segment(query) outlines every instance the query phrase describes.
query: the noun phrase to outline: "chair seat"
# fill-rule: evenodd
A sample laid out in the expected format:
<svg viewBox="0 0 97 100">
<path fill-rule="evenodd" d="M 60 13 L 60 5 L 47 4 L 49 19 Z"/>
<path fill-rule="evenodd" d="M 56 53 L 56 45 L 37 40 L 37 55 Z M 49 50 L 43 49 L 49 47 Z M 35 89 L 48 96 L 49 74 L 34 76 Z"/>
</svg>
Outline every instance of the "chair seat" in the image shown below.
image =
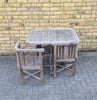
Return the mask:
<svg viewBox="0 0 97 100">
<path fill-rule="evenodd" d="M 75 58 L 71 59 L 58 59 L 55 61 L 60 62 L 71 62 L 75 61 Z"/>
</svg>

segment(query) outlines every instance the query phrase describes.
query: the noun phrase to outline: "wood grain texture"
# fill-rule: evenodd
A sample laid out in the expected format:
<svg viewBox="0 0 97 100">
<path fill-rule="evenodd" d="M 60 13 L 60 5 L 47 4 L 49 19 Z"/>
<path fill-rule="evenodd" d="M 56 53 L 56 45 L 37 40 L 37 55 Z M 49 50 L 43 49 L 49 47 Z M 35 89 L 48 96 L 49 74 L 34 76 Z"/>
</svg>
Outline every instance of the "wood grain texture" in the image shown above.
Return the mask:
<svg viewBox="0 0 97 100">
<path fill-rule="evenodd" d="M 72 71 L 72 75 L 74 76 L 75 75 L 76 67 L 76 61 L 77 57 L 76 59 L 77 55 L 77 44 L 75 45 L 76 44 L 72 45 L 74 44 L 70 45 L 55 45 L 54 48 L 54 77 L 56 77 L 56 73 L 58 73 L 64 70 L 65 69 L 70 69 L 68 70 Z M 58 67 L 62 67 L 58 70 L 57 69 L 57 65 Z M 65 63 L 68 63 L 67 67 L 66 65 L 65 67 Z M 68 68 L 72 66 L 72 69 Z M 61 64 L 62 62 L 62 66 Z"/>
<path fill-rule="evenodd" d="M 42 56 L 42 52 L 44 52 L 44 49 L 40 48 L 41 49 L 21 49 L 20 46 L 20 42 L 18 41 L 15 46 L 16 53 L 17 59 L 17 64 L 20 77 L 21 83 L 23 83 L 23 72 L 24 73 L 28 75 L 25 77 L 24 78 L 25 79 L 29 78 L 31 76 L 39 80 L 40 80 L 42 85 L 44 84 L 43 75 L 43 67 Z M 28 72 L 28 70 L 32 70 L 36 71 L 36 72 L 32 73 Z M 40 71 L 40 77 L 39 77 L 36 75 L 35 75 L 36 73 L 37 75 L 37 70 L 39 74 Z"/>
<path fill-rule="evenodd" d="M 55 29 L 51 29 L 37 30 L 31 30 L 26 40 L 26 43 L 28 43 L 32 45 L 47 45 L 45 44 L 50 45 L 65 44 L 65 45 L 68 44 L 66 45 L 73 44 L 77 44 L 79 41 L 79 39 L 74 29 L 72 28 L 53 28 Z"/>
</svg>

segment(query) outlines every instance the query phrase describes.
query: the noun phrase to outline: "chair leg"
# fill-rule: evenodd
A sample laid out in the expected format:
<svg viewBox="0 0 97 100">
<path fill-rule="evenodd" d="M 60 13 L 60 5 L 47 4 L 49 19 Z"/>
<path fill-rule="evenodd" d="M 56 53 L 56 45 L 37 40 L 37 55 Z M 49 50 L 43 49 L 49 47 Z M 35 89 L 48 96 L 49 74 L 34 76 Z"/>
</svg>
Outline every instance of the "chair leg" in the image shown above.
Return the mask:
<svg viewBox="0 0 97 100">
<path fill-rule="evenodd" d="M 19 73 L 21 84 L 24 84 L 23 79 L 23 73 L 21 69 L 19 68 L 18 67 Z"/>
<path fill-rule="evenodd" d="M 56 46 L 54 46 L 54 78 L 56 78 Z"/>
<path fill-rule="evenodd" d="M 41 81 L 41 85 L 44 85 L 43 73 L 43 69 L 42 60 L 42 53 L 39 53 L 40 66 L 40 75 Z"/>
<path fill-rule="evenodd" d="M 43 87 L 44 83 L 44 80 L 42 78 L 41 80 L 41 84 Z"/>
<path fill-rule="evenodd" d="M 44 84 L 43 74 L 43 70 L 42 68 L 40 72 L 41 82 L 42 87 Z"/>
<path fill-rule="evenodd" d="M 56 78 L 56 64 L 54 64 L 54 78 Z"/>
<path fill-rule="evenodd" d="M 52 75 L 53 71 L 53 47 L 51 45 L 50 50 L 50 54 L 51 52 L 50 57 L 50 75 Z"/>
<path fill-rule="evenodd" d="M 74 76 L 75 76 L 76 68 L 76 59 L 73 63 L 72 74 Z"/>
<path fill-rule="evenodd" d="M 54 78 L 56 78 L 56 66 L 57 68 L 56 63 L 56 58 L 54 56 Z"/>
</svg>

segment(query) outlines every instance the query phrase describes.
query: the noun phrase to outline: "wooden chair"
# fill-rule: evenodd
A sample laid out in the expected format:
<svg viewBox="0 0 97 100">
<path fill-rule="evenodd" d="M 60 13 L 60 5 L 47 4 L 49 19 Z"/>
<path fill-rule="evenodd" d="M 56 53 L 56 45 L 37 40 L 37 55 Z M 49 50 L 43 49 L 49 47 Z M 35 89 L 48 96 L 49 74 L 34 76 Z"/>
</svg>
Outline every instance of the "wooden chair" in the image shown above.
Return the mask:
<svg viewBox="0 0 97 100">
<path fill-rule="evenodd" d="M 20 46 L 20 42 L 18 41 L 15 45 L 16 54 L 17 58 L 17 64 L 20 77 L 21 82 L 23 85 L 23 79 L 26 79 L 30 77 L 31 76 L 39 80 L 40 80 L 42 85 L 44 84 L 43 75 L 43 69 L 42 58 L 42 54 L 44 51 L 44 49 L 43 48 L 31 49 L 21 49 Z M 35 74 L 39 73 L 40 71 L 40 77 L 36 76 Z M 34 73 L 30 73 L 29 71 L 31 70 L 36 71 Z M 24 73 L 28 75 L 25 77 L 24 77 L 23 73 L 24 75 Z"/>
<path fill-rule="evenodd" d="M 68 69 L 73 72 L 72 73 L 73 77 L 75 74 L 76 67 L 75 69 L 76 66 L 77 54 L 77 44 L 72 45 L 74 44 L 71 45 L 54 45 L 54 77 L 56 77 L 56 73 L 60 73 L 58 72 L 65 70 L 63 69 Z M 61 69 L 57 70 L 58 68 L 56 67 L 61 67 Z"/>
</svg>

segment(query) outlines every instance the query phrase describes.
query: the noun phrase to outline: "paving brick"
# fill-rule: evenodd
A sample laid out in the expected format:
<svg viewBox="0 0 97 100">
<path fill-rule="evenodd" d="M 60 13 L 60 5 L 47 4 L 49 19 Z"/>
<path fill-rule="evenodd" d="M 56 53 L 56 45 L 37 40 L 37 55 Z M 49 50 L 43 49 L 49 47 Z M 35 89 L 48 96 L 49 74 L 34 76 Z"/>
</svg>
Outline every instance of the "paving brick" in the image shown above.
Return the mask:
<svg viewBox="0 0 97 100">
<path fill-rule="evenodd" d="M 15 96 L 18 97 L 23 97 L 27 95 L 27 89 L 21 89 L 17 88 L 15 92 Z"/>
<path fill-rule="evenodd" d="M 26 80 L 24 80 L 24 85 L 21 85 L 18 71 L 16 63 L 16 58 L 14 55 L 13 57 L 7 56 L 0 57 L 0 100 L 46 100 L 74 100 L 96 100 L 97 98 L 97 73 L 96 75 L 97 67 L 96 69 L 97 61 L 94 59 L 97 59 L 97 52 L 91 53 L 85 53 L 83 52 L 79 54 L 79 57 L 76 68 L 77 69 L 77 73 L 73 78 L 71 72 L 67 70 L 63 71 L 57 75 L 57 76 L 54 80 L 53 76 L 50 76 L 48 67 L 44 69 L 44 82 L 46 82 L 44 86 L 41 86 L 41 82 L 33 78 L 30 78 Z M 85 56 L 85 58 L 82 57 Z"/>
<path fill-rule="evenodd" d="M 21 97 L 16 96 L 16 98 L 15 96 L 13 100 L 36 100 L 34 97 L 33 95 L 33 97 L 29 96 L 25 96 Z"/>
<path fill-rule="evenodd" d="M 0 97 L 3 96 L 10 96 L 10 93 L 11 87 L 7 86 L 0 86 Z"/>
</svg>

